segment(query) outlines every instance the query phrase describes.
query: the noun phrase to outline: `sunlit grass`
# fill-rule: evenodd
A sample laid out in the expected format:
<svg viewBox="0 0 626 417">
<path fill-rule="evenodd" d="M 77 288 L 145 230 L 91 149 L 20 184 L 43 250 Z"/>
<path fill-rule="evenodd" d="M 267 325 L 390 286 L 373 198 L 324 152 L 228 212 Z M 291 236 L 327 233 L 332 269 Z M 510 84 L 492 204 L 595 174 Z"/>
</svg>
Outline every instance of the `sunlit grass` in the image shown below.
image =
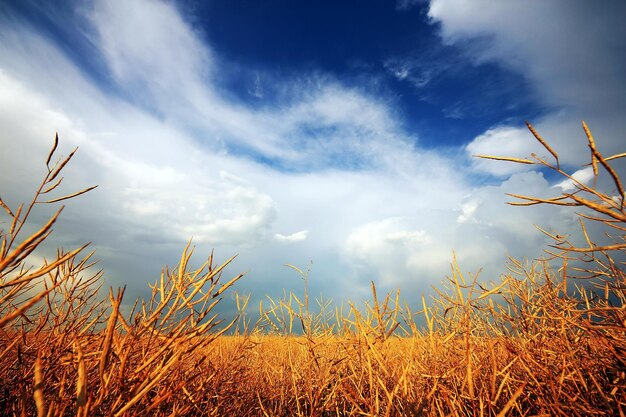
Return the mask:
<svg viewBox="0 0 626 417">
<path fill-rule="evenodd" d="M 626 275 L 619 257 L 625 252 L 626 214 L 621 181 L 610 163 L 626 154 L 603 157 L 585 124 L 594 176 L 593 185 L 581 183 L 561 169 L 557 153 L 529 124 L 531 132 L 550 154 L 550 162 L 535 156 L 519 159 L 491 155 L 484 158 L 541 166 L 573 181 L 576 190 L 545 199 L 513 194 L 517 205 L 543 204 L 579 207 L 581 220 L 603 224 L 612 234 L 612 242 L 596 245 L 581 222 L 585 246 L 577 246 L 555 232 L 543 231 L 555 241 L 546 260 L 524 263 L 512 258 L 499 282 L 486 284 L 473 275 L 465 275 L 453 259 L 451 273 L 433 299 L 404 300 L 399 292 L 381 295 L 372 282 L 370 299 L 363 303 L 338 306 L 325 302 L 315 308 L 309 299 L 307 272 L 291 266 L 303 279 L 303 293 L 265 299 L 252 319 L 247 298 L 237 297 L 238 309 L 249 313 L 224 323 L 215 312 L 222 297 L 242 276 L 222 278 L 223 265 L 215 265 L 212 256 L 196 270 L 188 266 L 193 249 L 185 247 L 177 267 L 167 268 L 151 286 L 151 298 L 130 303 L 130 313 L 122 308 L 124 289 L 100 292 L 101 272 L 92 273 L 92 256 L 84 247 L 59 252 L 42 265 L 27 268 L 34 252 L 45 243 L 61 210 L 35 233 L 25 237 L 22 230 L 35 206 L 74 198 L 90 189 L 54 197 L 62 182 L 61 172 L 74 153 L 53 163 L 57 140 L 46 162 L 48 172 L 29 203 L 13 209 L 0 200 L 3 211 L 0 254 L 0 415 L 76 416 L 168 415 L 279 416 L 442 416 L 447 415 L 470 416 L 607 416 L 626 415 Z M 603 175 L 612 182 L 610 193 L 595 187 Z"/>
</svg>

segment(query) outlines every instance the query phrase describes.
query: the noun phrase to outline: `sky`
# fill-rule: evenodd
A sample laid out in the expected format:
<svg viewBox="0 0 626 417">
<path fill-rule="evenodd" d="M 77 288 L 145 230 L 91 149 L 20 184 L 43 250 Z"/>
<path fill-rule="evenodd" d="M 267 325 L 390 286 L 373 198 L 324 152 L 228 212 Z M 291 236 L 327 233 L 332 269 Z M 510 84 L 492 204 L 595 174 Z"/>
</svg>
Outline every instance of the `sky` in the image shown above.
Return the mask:
<svg viewBox="0 0 626 417">
<path fill-rule="evenodd" d="M 192 239 L 198 264 L 214 249 L 218 262 L 238 254 L 226 274 L 246 273 L 236 290 L 259 297 L 302 290 L 302 281 L 286 263 L 308 270 L 311 294 L 339 300 L 367 298 L 371 280 L 384 292 L 400 288 L 406 299 L 415 300 L 449 275 L 454 252 L 462 272 L 480 273 L 484 282 L 498 279 L 508 256 L 537 259 L 550 241 L 532 225 L 575 235 L 578 227 L 575 212 L 548 207 L 517 208 L 505 204 L 509 192 L 550 197 L 568 187 L 562 180 L 531 167 L 475 159 L 472 154 L 489 154 L 521 157 L 546 154 L 523 125 L 526 119 L 553 145 L 567 171 L 589 179 L 588 154 L 581 119 L 588 123 L 605 155 L 624 152 L 626 124 L 626 3 L 619 1 L 546 0 L 541 2 L 473 0 L 248 1 L 72 0 L 58 1 L 0 0 L 0 196 L 13 207 L 29 198 L 45 172 L 45 159 L 58 131 L 61 154 L 80 148 L 65 173 L 64 188 L 68 193 L 97 183 L 97 189 L 67 204 L 47 251 L 37 256 L 51 256 L 56 246 L 73 247 L 91 241 L 108 287 L 126 285 L 131 298 L 145 293 L 164 265 L 175 265 L 185 244 Z M 40 207 L 34 221 L 42 221 L 55 207 Z"/>
</svg>

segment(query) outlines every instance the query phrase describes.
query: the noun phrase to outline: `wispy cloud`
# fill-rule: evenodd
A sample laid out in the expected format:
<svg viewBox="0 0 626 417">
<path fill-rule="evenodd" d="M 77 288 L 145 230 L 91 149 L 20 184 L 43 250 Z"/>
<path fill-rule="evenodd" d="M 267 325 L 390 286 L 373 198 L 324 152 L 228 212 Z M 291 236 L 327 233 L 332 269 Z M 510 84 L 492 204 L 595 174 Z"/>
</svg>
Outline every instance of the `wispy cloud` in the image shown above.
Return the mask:
<svg viewBox="0 0 626 417">
<path fill-rule="evenodd" d="M 421 3 L 425 3 L 427 1 L 425 0 L 397 0 L 396 3 L 396 9 L 401 11 L 405 11 L 410 9 L 416 5 Z"/>
<path fill-rule="evenodd" d="M 443 65 L 439 62 L 437 63 L 433 62 L 423 54 L 419 57 L 395 57 L 388 59 L 384 62 L 384 66 L 397 80 L 409 82 L 414 88 L 421 89 L 426 86 L 436 77 L 446 70 L 447 64 Z"/>
<path fill-rule="evenodd" d="M 253 85 L 248 91 L 249 94 L 254 97 L 258 99 L 260 99 L 264 97 L 263 89 L 262 86 L 259 72 L 256 72 Z"/>
</svg>

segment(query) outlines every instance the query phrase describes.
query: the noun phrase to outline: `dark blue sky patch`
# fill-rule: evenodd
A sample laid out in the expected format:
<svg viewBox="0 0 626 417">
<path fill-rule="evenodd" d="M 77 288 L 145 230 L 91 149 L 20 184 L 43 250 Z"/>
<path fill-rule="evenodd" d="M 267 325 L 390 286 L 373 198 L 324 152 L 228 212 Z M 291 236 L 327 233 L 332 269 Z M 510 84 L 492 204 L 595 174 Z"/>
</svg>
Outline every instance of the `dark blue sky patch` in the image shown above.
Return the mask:
<svg viewBox="0 0 626 417">
<path fill-rule="evenodd" d="M 276 0 L 264 2 L 236 1 L 180 2 L 179 6 L 193 24 L 201 27 L 205 37 L 229 70 L 216 75 L 226 94 L 253 107 L 280 106 L 286 99 L 279 80 L 291 80 L 296 87 L 307 88 L 306 81 L 295 79 L 303 74 L 326 74 L 350 88 L 356 88 L 395 104 L 401 121 L 409 134 L 420 138 L 422 146 L 430 147 L 463 145 L 490 127 L 503 123 L 516 125 L 527 119 L 534 119 L 546 110 L 539 106 L 526 80 L 520 75 L 494 64 L 475 65 L 459 47 L 443 45 L 437 34 L 439 28 L 428 20 L 423 4 L 405 11 L 398 11 L 394 2 L 367 1 L 337 2 L 327 1 L 307 3 Z M 286 96 L 293 97 L 293 90 Z"/>
<path fill-rule="evenodd" d="M 202 2 L 186 9 L 195 14 L 195 23 L 203 25 L 209 40 L 217 52 L 244 64 L 253 64 L 257 62 L 272 62 L 274 67 L 301 70 L 318 68 L 333 72 L 349 71 L 359 60 L 370 61 L 370 57 L 398 53 L 415 44 L 415 40 L 427 35 L 431 30 L 427 25 L 423 10 L 407 13 L 398 13 L 393 2 L 383 2 L 371 0 L 346 2 L 320 1 L 306 3 L 283 0 L 273 0 L 261 2 L 243 0 Z M 185 2 L 181 6 L 185 11 Z"/>
</svg>

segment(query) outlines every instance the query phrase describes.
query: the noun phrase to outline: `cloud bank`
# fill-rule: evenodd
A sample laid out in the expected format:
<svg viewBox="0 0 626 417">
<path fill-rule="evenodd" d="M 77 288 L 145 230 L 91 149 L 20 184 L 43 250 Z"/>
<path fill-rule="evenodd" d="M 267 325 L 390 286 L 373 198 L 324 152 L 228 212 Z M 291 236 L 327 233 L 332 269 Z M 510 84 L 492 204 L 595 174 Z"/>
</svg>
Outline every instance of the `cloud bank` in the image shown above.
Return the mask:
<svg viewBox="0 0 626 417">
<path fill-rule="evenodd" d="M 72 203 L 57 231 L 59 245 L 93 240 L 110 285 L 127 284 L 138 293 L 164 264 L 172 263 L 189 237 L 204 255 L 215 247 L 223 259 L 239 252 L 233 271 L 249 270 L 241 289 L 276 294 L 299 283 L 282 264 L 305 265 L 313 259 L 312 290 L 336 298 L 355 297 L 367 290 L 370 279 L 387 289 L 401 287 L 410 294 L 425 291 L 448 273 L 453 249 L 463 270 L 485 269 L 485 279 L 502 271 L 506 255 L 538 257 L 547 239 L 532 228 L 533 223 L 567 232 L 576 228 L 573 213 L 543 208 L 517 209 L 504 205 L 506 192 L 545 195 L 572 188 L 568 181 L 555 184 L 540 173 L 471 158 L 470 154 L 485 153 L 521 156 L 543 151 L 520 125 L 496 125 L 457 150 L 424 148 L 416 134 L 407 131 L 391 100 L 342 83 L 331 74 L 295 74 L 276 81 L 287 98 L 262 108 L 229 97 L 215 80 L 225 65 L 201 31 L 189 23 L 173 3 L 143 0 L 131 1 L 94 1 L 76 11 L 81 17 L 81 36 L 94 60 L 104 63 L 95 77 L 45 33 L 11 14 L 3 14 L 0 29 L 0 103 L 2 195 L 24 200 L 38 177 L 54 132 L 58 130 L 64 150 L 78 144 L 80 152 L 67 174 L 68 189 L 99 183 L 99 189 Z M 459 1 L 433 0 L 428 12 L 434 24 L 440 24 L 442 42 L 467 44 L 467 59 L 475 62 L 492 61 L 527 75 L 549 108 L 537 127 L 555 145 L 575 172 L 585 150 L 578 118 L 585 112 L 609 153 L 619 148 L 625 98 L 613 88 L 624 80 L 623 60 L 613 53 L 626 40 L 612 5 L 603 10 L 601 23 L 589 25 L 584 3 L 557 13 L 558 2 L 506 7 L 490 2 L 480 5 Z M 587 170 L 576 173 L 578 180 L 588 181 Z M 616 41 L 606 44 L 606 37 L 619 32 Z M 393 68 L 396 77 L 403 78 L 402 68 Z M 398 8 L 407 9 L 412 2 L 400 2 Z M 551 24 L 540 24 L 549 15 Z"/>
</svg>

